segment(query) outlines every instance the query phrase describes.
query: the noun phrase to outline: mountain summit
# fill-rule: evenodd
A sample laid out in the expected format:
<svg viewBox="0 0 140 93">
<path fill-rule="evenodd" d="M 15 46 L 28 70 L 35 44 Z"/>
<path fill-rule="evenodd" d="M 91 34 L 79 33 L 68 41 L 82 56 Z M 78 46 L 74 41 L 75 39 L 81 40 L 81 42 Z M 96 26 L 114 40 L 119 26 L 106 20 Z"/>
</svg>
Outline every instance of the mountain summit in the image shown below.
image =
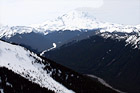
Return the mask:
<svg viewBox="0 0 140 93">
<path fill-rule="evenodd" d="M 43 30 L 49 30 L 53 31 L 64 30 L 74 30 L 89 29 L 104 29 L 102 30 L 112 32 L 114 31 L 125 32 L 129 32 L 127 33 L 133 32 L 134 29 L 140 29 L 139 26 L 132 26 L 128 25 L 126 26 L 124 25 L 111 23 L 107 22 L 103 22 L 98 20 L 92 16 L 87 12 L 78 11 L 74 10 L 74 11 L 69 12 L 59 17 L 54 20 L 49 20 L 45 22 L 42 24 L 40 24 L 32 26 L 33 27 Z"/>
<path fill-rule="evenodd" d="M 56 20 L 47 21 L 42 24 L 35 26 L 36 27 L 41 29 L 43 28 L 45 30 L 74 30 L 85 29 L 89 29 L 93 28 L 92 24 L 96 24 L 98 24 L 98 23 L 95 18 L 94 18 L 87 14 L 89 13 L 85 12 L 75 11 L 77 10 L 69 12 L 68 13 L 61 16 L 55 19 Z M 95 28 L 97 27 L 94 25 L 94 29 Z"/>
</svg>

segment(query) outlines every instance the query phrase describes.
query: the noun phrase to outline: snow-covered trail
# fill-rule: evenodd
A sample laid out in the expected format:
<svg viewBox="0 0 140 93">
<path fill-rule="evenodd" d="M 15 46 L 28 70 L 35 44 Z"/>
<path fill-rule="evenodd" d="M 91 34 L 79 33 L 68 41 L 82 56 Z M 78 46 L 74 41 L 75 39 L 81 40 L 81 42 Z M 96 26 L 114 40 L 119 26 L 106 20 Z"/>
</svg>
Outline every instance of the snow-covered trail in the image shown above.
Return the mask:
<svg viewBox="0 0 140 93">
<path fill-rule="evenodd" d="M 43 54 L 51 50 L 56 48 L 57 44 L 56 46 L 56 43 L 53 43 L 53 47 L 49 49 L 45 50 L 41 53 L 40 52 L 40 56 L 41 56 L 45 55 Z"/>
</svg>

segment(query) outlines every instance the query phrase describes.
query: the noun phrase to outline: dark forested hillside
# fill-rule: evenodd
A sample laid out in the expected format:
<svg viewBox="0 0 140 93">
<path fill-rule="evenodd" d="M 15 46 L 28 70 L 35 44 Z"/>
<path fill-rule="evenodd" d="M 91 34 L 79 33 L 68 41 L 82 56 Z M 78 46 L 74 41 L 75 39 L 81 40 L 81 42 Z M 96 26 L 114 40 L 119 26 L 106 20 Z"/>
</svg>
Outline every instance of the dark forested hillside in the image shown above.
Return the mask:
<svg viewBox="0 0 140 93">
<path fill-rule="evenodd" d="M 94 92 L 99 93 L 103 92 L 104 93 L 118 93 L 113 90 L 107 87 L 106 87 L 100 83 L 95 79 L 95 80 L 90 79 L 90 78 L 79 74 L 73 71 L 53 62 L 48 59 L 47 60 L 52 63 L 51 64 L 50 66 L 46 66 L 45 69 L 47 71 L 51 70 L 52 68 L 56 68 L 56 72 L 57 73 L 53 72 L 52 76 L 55 80 L 59 82 L 68 88 L 73 90 L 77 93 L 89 93 Z M 4 67 L 0 67 L 0 89 L 3 89 L 0 91 L 3 91 L 5 93 L 54 93 L 54 92 L 45 88 L 43 88 L 36 84 L 31 82 L 19 75 Z M 61 71 L 63 72 L 59 73 L 61 69 Z"/>
<path fill-rule="evenodd" d="M 50 51 L 45 54 L 45 56 L 67 67 L 84 74 L 91 74 L 96 75 L 102 78 L 112 85 L 116 88 L 121 89 L 119 90 L 126 91 L 132 93 L 139 93 L 140 91 L 140 60 L 140 50 L 136 49 L 130 45 L 126 45 L 126 42 L 123 40 L 112 39 L 108 38 L 109 39 L 104 39 L 103 37 L 99 36 L 95 35 L 97 36 L 93 36 L 88 39 L 83 40 L 78 42 L 76 41 L 66 44 L 59 48 L 55 50 Z"/>
<path fill-rule="evenodd" d="M 52 70 L 50 69 L 55 68 L 55 70 L 53 71 L 51 76 L 57 81 L 64 85 L 65 86 L 69 89 L 71 89 L 77 93 L 93 93 L 91 92 L 100 93 L 116 93 L 116 90 L 111 89 L 106 86 L 103 85 L 95 79 L 92 79 L 84 75 L 78 73 L 70 69 L 58 64 L 57 63 L 43 57 L 40 57 L 43 59 L 50 63 L 50 66 L 46 66 L 44 69 L 47 71 Z"/>
</svg>

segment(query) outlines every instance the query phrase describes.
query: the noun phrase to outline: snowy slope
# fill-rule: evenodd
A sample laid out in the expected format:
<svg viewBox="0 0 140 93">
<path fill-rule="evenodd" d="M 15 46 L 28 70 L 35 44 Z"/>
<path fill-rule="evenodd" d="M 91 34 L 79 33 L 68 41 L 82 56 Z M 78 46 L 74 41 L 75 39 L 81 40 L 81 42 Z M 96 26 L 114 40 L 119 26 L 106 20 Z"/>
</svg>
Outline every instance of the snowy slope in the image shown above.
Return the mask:
<svg viewBox="0 0 140 93">
<path fill-rule="evenodd" d="M 33 30 L 33 28 L 24 26 L 15 26 L 11 27 L 7 26 L 1 26 L 0 29 L 0 37 L 6 36 L 5 37 L 9 38 L 14 35 L 18 33 L 20 34 L 25 33 L 31 33 Z"/>
<path fill-rule="evenodd" d="M 14 72 L 29 80 L 30 81 L 31 81 L 38 84 L 42 87 L 44 87 L 57 93 L 72 93 L 74 92 L 70 90 L 65 87 L 54 80 L 50 75 L 51 72 L 48 73 L 42 69 L 46 66 L 42 63 L 38 63 L 38 62 L 42 62 L 42 59 L 35 54 L 30 52 L 30 51 L 27 50 L 22 47 L 16 45 L 12 45 L 4 42 L 2 41 L 0 41 L 0 67 L 5 67 Z M 49 65 L 48 63 L 47 65 Z"/>
</svg>

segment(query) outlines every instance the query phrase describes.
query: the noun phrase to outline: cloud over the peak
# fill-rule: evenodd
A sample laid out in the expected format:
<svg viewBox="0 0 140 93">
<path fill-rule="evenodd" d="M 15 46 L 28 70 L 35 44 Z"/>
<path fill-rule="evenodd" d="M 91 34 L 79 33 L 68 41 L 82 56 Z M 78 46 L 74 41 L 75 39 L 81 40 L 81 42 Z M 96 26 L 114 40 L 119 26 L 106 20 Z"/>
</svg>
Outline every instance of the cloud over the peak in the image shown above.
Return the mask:
<svg viewBox="0 0 140 93">
<path fill-rule="evenodd" d="M 138 20 L 140 19 L 140 1 L 138 0 L 0 0 L 0 24 L 11 25 L 26 25 L 40 23 L 45 21 L 49 19 L 53 19 L 66 13 L 72 10 L 76 9 L 88 11 L 94 16 L 100 19 L 102 20 L 100 21 L 106 21 L 129 24 L 136 24 L 140 23 Z"/>
<path fill-rule="evenodd" d="M 22 25 L 35 23 L 39 23 L 45 20 L 50 19 L 62 14 L 79 7 L 88 7 L 97 8 L 103 5 L 103 0 L 0 0 L 0 23 L 8 24 L 13 25 Z"/>
</svg>

